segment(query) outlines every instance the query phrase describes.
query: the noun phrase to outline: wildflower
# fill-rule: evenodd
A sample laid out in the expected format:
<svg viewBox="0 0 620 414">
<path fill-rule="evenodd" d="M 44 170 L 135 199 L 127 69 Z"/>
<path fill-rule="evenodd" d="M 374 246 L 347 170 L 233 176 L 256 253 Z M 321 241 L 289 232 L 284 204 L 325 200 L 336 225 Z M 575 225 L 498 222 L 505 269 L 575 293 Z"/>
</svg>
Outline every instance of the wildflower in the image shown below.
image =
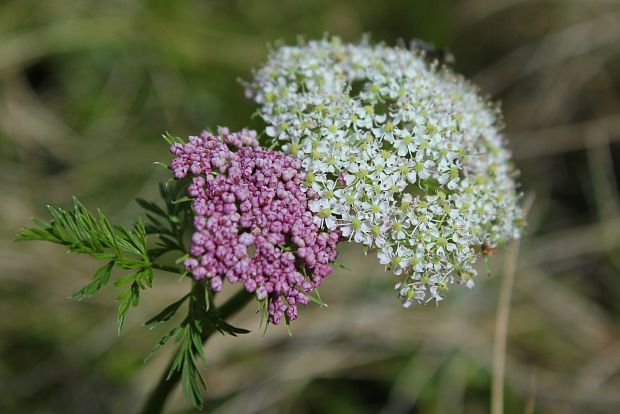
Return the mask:
<svg viewBox="0 0 620 414">
<path fill-rule="evenodd" d="M 331 263 L 337 258 L 336 245 L 340 236 L 339 231 L 321 231 L 308 204 L 318 202 L 316 192 L 311 193 L 302 184 L 305 177 L 300 160 L 274 151 L 263 150 L 258 145 L 255 132 L 244 130 L 233 134 L 222 128 L 216 136 L 206 132 L 197 137 L 190 137 L 188 144 L 173 144 L 170 151 L 177 156 L 171 163 L 176 178 L 181 178 L 190 173 L 194 176 L 187 192 L 193 199 L 195 232 L 192 237 L 190 256 L 183 264 L 195 279 L 208 279 L 211 290 L 220 291 L 225 280 L 231 283 L 242 283 L 245 289 L 256 294 L 257 300 L 266 300 L 270 323 L 277 324 L 283 319 L 293 320 L 298 316 L 297 305 L 309 302 L 308 294 L 319 285 L 331 271 Z M 326 220 L 326 227 L 331 228 L 330 222 Z"/>
<path fill-rule="evenodd" d="M 271 137 L 286 150 L 301 160 L 311 179 L 306 181 L 319 197 L 310 203 L 312 210 L 322 216 L 318 222 L 340 230 L 346 238 L 376 249 L 380 261 L 399 276 L 398 291 L 404 306 L 441 299 L 450 284 L 457 283 L 472 287 L 479 246 L 495 247 L 503 241 L 518 237 L 522 217 L 512 164 L 502 136 L 496 108 L 479 96 L 475 87 L 449 69 L 427 61 L 419 52 L 368 43 L 344 44 L 337 38 L 327 38 L 297 46 L 284 46 L 274 50 L 249 87 Z"/>
</svg>

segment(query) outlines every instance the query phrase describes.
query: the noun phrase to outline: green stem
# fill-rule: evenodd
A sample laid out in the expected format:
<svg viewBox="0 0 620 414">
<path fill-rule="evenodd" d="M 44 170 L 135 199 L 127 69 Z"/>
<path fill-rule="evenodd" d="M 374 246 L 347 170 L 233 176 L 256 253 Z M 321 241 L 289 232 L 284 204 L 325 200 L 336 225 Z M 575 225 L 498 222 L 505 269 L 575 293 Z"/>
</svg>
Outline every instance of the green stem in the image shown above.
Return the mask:
<svg viewBox="0 0 620 414">
<path fill-rule="evenodd" d="M 181 378 L 181 371 L 175 371 L 167 378 L 174 360 L 175 354 L 163 373 L 157 385 L 150 393 L 140 413 L 143 414 L 158 414 L 162 413 L 167 399 L 169 395 L 178 384 Z M 251 294 L 244 290 L 241 290 L 221 306 L 218 310 L 223 320 L 227 319 L 242 309 L 255 295 Z M 202 338 L 203 345 L 210 337 L 214 331 L 210 330 L 205 332 Z"/>
</svg>

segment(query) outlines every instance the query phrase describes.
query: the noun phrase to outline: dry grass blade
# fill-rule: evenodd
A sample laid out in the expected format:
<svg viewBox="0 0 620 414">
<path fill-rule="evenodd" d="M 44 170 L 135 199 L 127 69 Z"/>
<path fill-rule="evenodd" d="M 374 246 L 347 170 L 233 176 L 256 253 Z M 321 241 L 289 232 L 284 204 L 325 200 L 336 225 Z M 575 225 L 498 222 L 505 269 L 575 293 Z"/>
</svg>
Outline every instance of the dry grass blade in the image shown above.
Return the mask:
<svg viewBox="0 0 620 414">
<path fill-rule="evenodd" d="M 504 405 L 504 384 L 506 352 L 508 329 L 511 297 L 517 265 L 520 242 L 517 240 L 512 242 L 504 266 L 502 283 L 500 291 L 496 323 L 493 356 L 493 376 L 491 392 L 491 414 L 502 414 Z"/>
</svg>

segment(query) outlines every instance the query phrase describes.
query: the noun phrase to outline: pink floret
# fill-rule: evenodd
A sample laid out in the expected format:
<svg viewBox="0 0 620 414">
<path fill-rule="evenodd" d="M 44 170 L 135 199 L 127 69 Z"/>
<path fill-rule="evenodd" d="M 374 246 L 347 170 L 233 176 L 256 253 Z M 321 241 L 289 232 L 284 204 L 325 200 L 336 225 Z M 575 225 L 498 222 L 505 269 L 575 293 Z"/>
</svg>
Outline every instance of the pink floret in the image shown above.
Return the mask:
<svg viewBox="0 0 620 414">
<path fill-rule="evenodd" d="M 185 261 L 185 266 L 195 279 L 209 279 L 211 290 L 220 291 L 224 279 L 231 283 L 241 283 L 247 291 L 255 293 L 258 300 L 268 300 L 269 323 L 278 324 L 285 316 L 289 321 L 298 317 L 297 305 L 308 303 L 308 293 L 321 284 L 324 278 L 331 273 L 331 264 L 337 257 L 336 246 L 340 238 L 339 232 L 321 232 L 306 202 L 316 196 L 303 186 L 304 173 L 299 160 L 275 151 L 261 149 L 256 138 L 256 132 L 247 130 L 231 133 L 225 128 L 219 128 L 217 137 L 205 131 L 198 137 L 190 137 L 188 144 L 173 144 L 169 150 L 176 156 L 171 165 L 175 177 L 180 179 L 189 174 L 193 175 L 192 182 L 188 187 L 188 193 L 193 199 L 195 231 L 189 252 L 191 257 Z"/>
</svg>

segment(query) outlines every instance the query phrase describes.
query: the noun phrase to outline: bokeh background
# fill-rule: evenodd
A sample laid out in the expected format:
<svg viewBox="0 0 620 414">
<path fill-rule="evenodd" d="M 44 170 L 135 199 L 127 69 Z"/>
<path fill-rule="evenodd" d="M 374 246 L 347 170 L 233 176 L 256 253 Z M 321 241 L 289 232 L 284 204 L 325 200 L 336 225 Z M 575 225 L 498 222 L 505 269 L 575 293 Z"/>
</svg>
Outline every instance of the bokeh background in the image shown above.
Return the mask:
<svg viewBox="0 0 620 414">
<path fill-rule="evenodd" d="M 620 187 L 620 3 L 615 0 L 313 1 L 291 0 L 249 1 L 174 1 L 5 0 L 0 3 L 0 413 L 133 413 L 166 365 L 172 346 L 144 366 L 142 359 L 166 329 L 147 331 L 141 323 L 188 288 L 171 274 L 157 274 L 155 288 L 145 293 L 143 306 L 131 312 L 122 336 L 116 336 L 114 288 L 80 304 L 66 298 L 89 279 L 96 266 L 90 259 L 66 254 L 60 247 L 40 243 L 14 244 L 11 237 L 33 216 L 46 216 L 45 203 L 68 206 L 74 193 L 89 207 L 99 207 L 117 222 L 131 224 L 140 211 L 133 197 L 156 198 L 156 184 L 166 174 L 151 163 L 170 160 L 161 133 L 168 130 L 184 137 L 207 126 L 227 125 L 234 129 L 252 125 L 253 104 L 245 99 L 239 79 L 250 79 L 252 69 L 264 61 L 269 43 L 294 42 L 298 34 L 312 39 L 328 32 L 355 42 L 364 32 L 387 42 L 420 38 L 451 50 L 457 59 L 453 66 L 480 85 L 482 92 L 503 103 L 508 140 L 522 174 L 523 192 L 536 195 L 517 265 L 507 337 L 505 406 L 508 413 L 620 413 Z M 352 271 L 338 270 L 325 284 L 321 293 L 330 308 L 307 307 L 293 326 L 293 338 L 282 325 L 260 335 L 257 317 L 250 308 L 233 320 L 254 333 L 237 338 L 217 337 L 207 346 L 208 413 L 484 413 L 489 411 L 495 324 L 505 253 L 499 252 L 481 272 L 476 289 L 454 288 L 444 303 L 411 310 L 402 309 L 393 295 L 392 281 L 372 257 L 344 247 L 341 257 Z M 167 407 L 170 413 L 195 412 L 177 391 Z"/>
</svg>

